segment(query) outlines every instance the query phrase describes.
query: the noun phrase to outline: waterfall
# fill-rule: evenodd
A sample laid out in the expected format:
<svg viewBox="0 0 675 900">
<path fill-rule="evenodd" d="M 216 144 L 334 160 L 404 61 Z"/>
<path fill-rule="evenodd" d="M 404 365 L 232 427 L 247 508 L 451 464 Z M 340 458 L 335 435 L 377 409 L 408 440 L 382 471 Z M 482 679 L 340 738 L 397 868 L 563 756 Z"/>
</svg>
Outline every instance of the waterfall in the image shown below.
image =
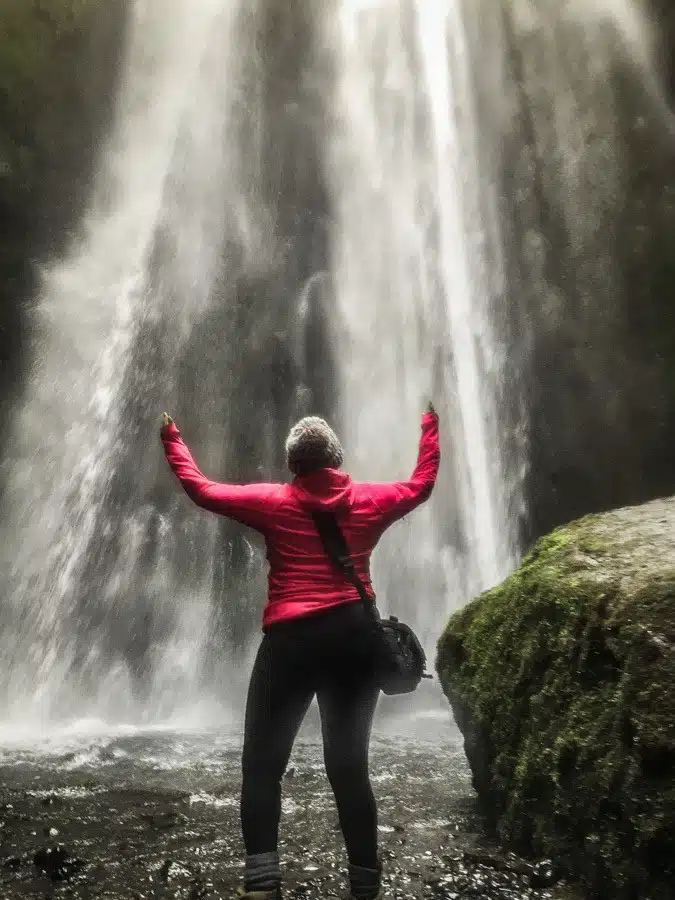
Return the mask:
<svg viewBox="0 0 675 900">
<path fill-rule="evenodd" d="M 152 640 L 142 629 L 159 618 L 169 619 L 173 640 L 164 647 L 173 667 L 196 668 L 203 631 L 208 627 L 208 568 L 185 595 L 170 585 L 171 525 L 166 516 L 157 516 L 147 498 L 153 472 L 128 454 L 128 443 L 135 433 L 158 454 L 159 383 L 164 397 L 171 397 L 182 346 L 207 305 L 220 265 L 228 209 L 231 236 L 250 249 L 255 241 L 255 217 L 250 218 L 235 154 L 224 129 L 237 103 L 237 74 L 247 57 L 238 5 L 230 0 L 137 0 L 131 8 L 130 39 L 113 126 L 101 163 L 95 193 L 79 234 L 66 256 L 43 267 L 41 290 L 34 321 L 34 360 L 4 466 L 8 488 L 4 506 L 3 571 L 8 573 L 2 613 L 3 718 L 94 712 L 103 717 L 126 716 L 133 705 L 127 660 L 111 646 L 118 635 L 127 642 Z M 137 604 L 133 574 L 148 554 L 148 529 L 153 518 L 157 549 L 150 577 L 155 598 Z M 132 514 L 120 516 L 111 497 L 122 473 Z M 213 525 L 202 530 L 201 543 L 215 536 Z M 97 565 L 105 577 L 95 581 Z"/>
<path fill-rule="evenodd" d="M 415 623 L 430 651 L 447 612 L 505 575 L 516 559 L 517 539 L 510 515 L 520 502 L 520 462 L 512 471 L 501 432 L 509 427 L 522 451 L 522 419 L 516 382 L 505 389 L 506 334 L 502 328 L 506 290 L 496 186 L 498 159 L 481 132 L 461 3 L 400 0 L 367 4 L 344 0 L 308 10 L 212 0 L 195 7 L 186 0 L 139 0 L 133 5 L 130 41 L 116 113 L 89 210 L 68 255 L 45 266 L 35 320 L 35 358 L 4 466 L 8 488 L 3 512 L 4 568 L 9 574 L 3 612 L 4 718 L 100 717 L 162 719 L 217 697 L 224 704 L 241 679 L 231 654 L 249 644 L 264 596 L 261 546 L 238 528 L 193 510 L 168 477 L 157 440 L 158 412 L 167 407 L 174 412 L 202 465 L 212 477 L 280 477 L 282 436 L 295 415 L 313 409 L 334 414 L 344 434 L 349 466 L 358 479 L 401 479 L 413 469 L 421 410 L 432 397 L 442 418 L 444 468 L 432 502 L 387 535 L 374 564 L 383 603 Z M 332 220 L 325 245 L 317 236 L 322 217 Z"/>
<path fill-rule="evenodd" d="M 294 417 L 310 411 L 334 418 L 346 448 L 346 466 L 358 480 L 406 479 L 414 466 L 421 411 L 432 398 L 441 416 L 443 466 L 432 500 L 386 534 L 374 557 L 374 577 L 382 607 L 412 623 L 431 652 L 448 613 L 508 574 L 519 556 L 532 396 L 533 358 L 566 315 L 598 334 L 614 281 L 608 223 L 622 182 L 611 85 L 601 81 L 615 52 L 612 35 L 643 41 L 632 3 L 606 0 L 592 18 L 580 0 L 560 11 L 550 0 L 494 5 L 457 0 L 333 0 L 323 3 L 228 0 L 134 0 L 116 110 L 87 212 L 67 254 L 44 265 L 33 321 L 33 359 L 2 466 L 5 492 L 1 516 L 3 698 L 0 719 L 100 718 L 162 720 L 189 709 L 205 717 L 239 690 L 265 596 L 262 543 L 243 529 L 192 508 L 167 472 L 157 435 L 162 408 L 174 413 L 201 467 L 216 480 L 283 479 L 283 438 Z M 560 233 L 567 236 L 565 266 L 556 268 Z M 572 311 L 562 289 L 573 281 L 578 288 Z M 591 118 L 603 137 L 589 141 Z"/>
<path fill-rule="evenodd" d="M 431 646 L 445 617 L 472 595 L 504 578 L 516 560 L 517 526 L 508 520 L 519 478 L 509 479 L 500 433 L 507 420 L 499 408 L 504 372 L 504 337 L 496 325 L 501 305 L 507 302 L 497 202 L 496 173 L 479 144 L 490 141 L 478 126 L 471 58 L 460 2 L 360 3 L 343 0 L 336 19 L 327 22 L 326 44 L 333 40 L 337 76 L 328 149 L 329 173 L 336 213 L 333 279 L 343 333 L 340 343 L 342 406 L 349 461 L 358 477 L 383 480 L 407 478 L 414 464 L 420 414 L 429 398 L 440 412 L 444 469 L 431 503 L 387 534 L 375 558 L 375 582 L 382 591 L 383 603 L 415 623 Z"/>
</svg>

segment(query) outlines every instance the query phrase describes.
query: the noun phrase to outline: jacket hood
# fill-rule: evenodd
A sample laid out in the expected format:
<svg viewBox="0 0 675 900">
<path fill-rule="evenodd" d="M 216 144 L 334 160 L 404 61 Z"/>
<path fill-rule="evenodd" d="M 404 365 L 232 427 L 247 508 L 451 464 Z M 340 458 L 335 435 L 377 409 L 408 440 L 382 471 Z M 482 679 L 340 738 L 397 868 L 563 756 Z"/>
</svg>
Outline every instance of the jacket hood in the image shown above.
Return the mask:
<svg viewBox="0 0 675 900">
<path fill-rule="evenodd" d="M 318 509 L 334 511 L 351 507 L 353 499 L 353 483 L 350 475 L 334 469 L 324 468 L 303 476 L 297 476 L 292 483 L 292 488 L 302 506 L 312 509 Z"/>
</svg>

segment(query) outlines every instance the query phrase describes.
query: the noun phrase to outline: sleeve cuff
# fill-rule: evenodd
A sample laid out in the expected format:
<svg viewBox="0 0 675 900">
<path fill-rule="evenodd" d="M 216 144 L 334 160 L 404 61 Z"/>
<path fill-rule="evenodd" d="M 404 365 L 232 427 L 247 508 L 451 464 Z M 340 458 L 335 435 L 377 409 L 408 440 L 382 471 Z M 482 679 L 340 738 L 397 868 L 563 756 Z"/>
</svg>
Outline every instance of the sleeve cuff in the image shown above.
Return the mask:
<svg viewBox="0 0 675 900">
<path fill-rule="evenodd" d="M 162 428 L 162 438 L 165 438 L 175 436 L 179 436 L 180 434 L 179 430 L 175 422 L 172 422 Z"/>
</svg>

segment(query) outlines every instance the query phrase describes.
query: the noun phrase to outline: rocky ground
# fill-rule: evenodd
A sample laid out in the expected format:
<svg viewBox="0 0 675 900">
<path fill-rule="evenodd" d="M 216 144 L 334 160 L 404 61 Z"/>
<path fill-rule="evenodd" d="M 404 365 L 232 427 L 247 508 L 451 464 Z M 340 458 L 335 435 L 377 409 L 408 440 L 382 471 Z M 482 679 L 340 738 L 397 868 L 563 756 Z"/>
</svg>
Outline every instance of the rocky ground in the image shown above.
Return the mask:
<svg viewBox="0 0 675 900">
<path fill-rule="evenodd" d="M 140 732 L 129 729 L 112 734 L 73 738 L 55 744 L 12 746 L 0 751 L 0 897 L 4 900 L 27 898 L 123 898 L 130 900 L 230 898 L 242 874 L 242 850 L 238 820 L 240 738 L 234 733 L 205 732 L 188 734 L 162 730 Z M 380 808 L 380 832 L 389 898 L 488 898 L 492 900 L 552 899 L 572 896 L 563 885 L 550 886 L 551 872 L 545 863 L 536 866 L 498 852 L 482 835 L 459 735 L 449 721 L 420 720 L 409 734 L 396 723 L 380 728 L 372 747 L 372 770 Z M 344 854 L 332 797 L 323 773 L 320 745 L 310 726 L 299 739 L 285 779 L 281 841 L 287 898 L 338 897 L 344 893 Z"/>
</svg>

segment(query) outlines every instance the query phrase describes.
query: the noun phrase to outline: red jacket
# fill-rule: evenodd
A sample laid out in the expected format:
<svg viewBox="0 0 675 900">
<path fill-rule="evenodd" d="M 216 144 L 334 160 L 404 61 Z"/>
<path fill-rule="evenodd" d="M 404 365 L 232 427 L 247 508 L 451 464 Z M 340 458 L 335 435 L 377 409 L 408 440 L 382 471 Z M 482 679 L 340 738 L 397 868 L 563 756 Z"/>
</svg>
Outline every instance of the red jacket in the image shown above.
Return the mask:
<svg viewBox="0 0 675 900">
<path fill-rule="evenodd" d="M 426 500 L 434 487 L 440 461 L 438 420 L 435 414 L 425 413 L 422 418 L 422 431 L 417 464 L 410 480 L 396 483 L 355 483 L 347 473 L 332 469 L 323 469 L 306 476 L 298 476 L 289 484 L 268 483 L 233 485 L 210 481 L 199 470 L 176 425 L 172 423 L 162 429 L 162 439 L 168 462 L 190 498 L 201 507 L 234 519 L 261 532 L 265 536 L 269 569 L 268 602 L 264 611 L 263 624 L 267 625 L 360 599 L 356 589 L 348 583 L 327 556 L 308 510 L 318 507 L 335 513 L 344 534 L 357 571 L 372 595 L 369 564 L 372 551 L 386 528 Z"/>
</svg>

